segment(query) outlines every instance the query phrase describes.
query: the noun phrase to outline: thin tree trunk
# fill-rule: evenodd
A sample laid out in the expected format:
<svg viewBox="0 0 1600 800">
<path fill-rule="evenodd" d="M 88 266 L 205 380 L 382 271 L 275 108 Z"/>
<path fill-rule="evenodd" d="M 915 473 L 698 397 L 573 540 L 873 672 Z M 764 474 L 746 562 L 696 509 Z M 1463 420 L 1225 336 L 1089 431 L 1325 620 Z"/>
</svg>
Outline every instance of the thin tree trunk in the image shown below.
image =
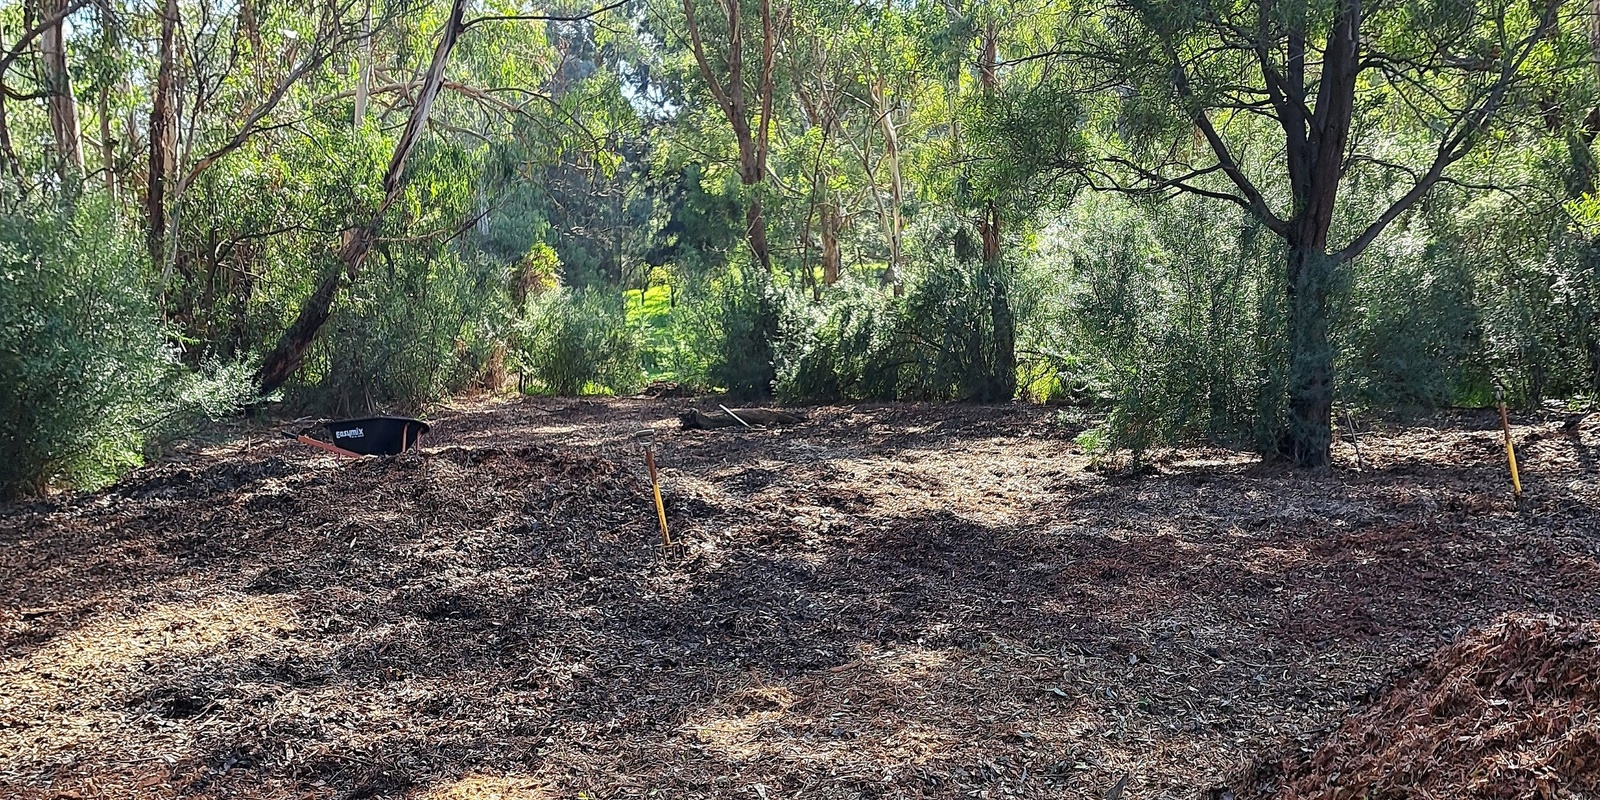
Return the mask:
<svg viewBox="0 0 1600 800">
<path fill-rule="evenodd" d="M 898 133 L 891 111 L 888 107 L 881 76 L 874 83 L 872 91 L 881 128 L 885 137 L 885 157 L 890 171 L 890 216 L 888 227 L 890 251 L 890 258 L 881 280 L 881 285 L 892 286 L 894 295 L 903 296 L 904 288 L 902 280 L 904 219 L 903 214 L 904 185 L 901 171 Z"/>
<path fill-rule="evenodd" d="M 147 246 L 153 266 L 165 264 L 167 227 L 166 204 L 166 189 L 174 168 L 174 139 L 176 131 L 174 95 L 175 87 L 175 34 L 179 11 L 176 0 L 164 0 L 162 7 L 161 35 L 159 49 L 159 64 L 149 123 L 149 157 L 145 204 Z"/>
<path fill-rule="evenodd" d="M 98 120 L 100 141 L 99 146 L 104 184 L 111 204 L 116 207 L 118 198 L 118 182 L 115 166 L 114 149 L 110 116 L 109 85 L 104 83 L 99 88 L 96 111 Z"/>
<path fill-rule="evenodd" d="M 363 126 L 367 112 L 373 64 L 370 10 L 370 6 L 364 14 L 362 21 L 363 37 L 359 50 L 358 63 L 358 79 L 354 101 L 353 128 L 358 130 Z"/>
<path fill-rule="evenodd" d="M 16 188 L 20 193 L 23 179 L 19 162 L 11 139 L 4 93 L 0 91 L 0 160 L 4 161 L 6 170 L 17 184 Z"/>
<path fill-rule="evenodd" d="M 68 64 L 65 37 L 65 19 L 47 27 L 38 38 L 44 84 L 48 93 L 48 115 L 56 147 L 59 171 L 64 175 L 70 172 L 81 176 L 84 170 L 81 130 Z M 66 8 L 62 0 L 41 0 L 41 19 L 49 19 Z"/>
<path fill-rule="evenodd" d="M 1014 398 L 1016 387 L 1015 322 L 1009 302 L 1009 277 L 1004 262 L 1002 248 L 1002 215 L 998 204 L 992 198 L 986 202 L 979 224 L 982 264 L 989 285 L 991 325 L 994 350 L 988 362 L 989 375 L 983 401 L 1005 401 Z M 998 27 L 992 20 L 986 28 L 980 56 L 980 84 L 985 95 L 992 95 L 998 89 Z"/>
<path fill-rule="evenodd" d="M 839 240 L 840 214 L 837 206 L 830 198 L 824 200 L 819 209 L 819 221 L 822 249 L 823 284 L 829 286 L 836 284 L 841 279 L 842 253 Z"/>
<path fill-rule="evenodd" d="M 1586 348 L 1589 356 L 1591 373 L 1590 378 L 1591 390 L 1596 396 L 1600 396 L 1600 311 L 1590 312 Z"/>
<path fill-rule="evenodd" d="M 983 400 L 994 402 L 1008 401 L 1014 397 L 1016 390 L 1015 320 L 1009 301 L 1010 277 L 1000 251 L 1000 221 L 998 212 L 991 206 L 986 225 L 982 226 L 982 267 L 986 275 L 990 297 L 990 318 L 994 349 L 989 360 L 989 381 Z"/>
<path fill-rule="evenodd" d="M 299 368 L 307 351 L 330 316 L 342 275 L 354 280 L 374 244 L 383 217 L 399 198 L 404 188 L 404 167 L 423 131 L 442 84 L 449 57 L 463 29 L 467 0 L 454 1 L 414 107 L 400 136 L 383 179 L 385 194 L 381 203 L 365 221 L 347 227 L 342 234 L 342 243 L 336 255 L 326 260 L 318 275 L 317 284 L 292 323 L 257 371 L 256 382 L 262 395 L 267 395 L 283 385 Z"/>
</svg>

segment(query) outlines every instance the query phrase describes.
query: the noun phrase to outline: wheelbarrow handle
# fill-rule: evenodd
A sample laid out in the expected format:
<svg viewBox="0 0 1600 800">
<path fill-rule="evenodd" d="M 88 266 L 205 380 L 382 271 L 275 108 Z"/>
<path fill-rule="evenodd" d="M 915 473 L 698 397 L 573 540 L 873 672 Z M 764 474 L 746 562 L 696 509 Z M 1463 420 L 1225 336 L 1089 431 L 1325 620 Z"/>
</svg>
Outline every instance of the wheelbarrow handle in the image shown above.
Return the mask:
<svg viewBox="0 0 1600 800">
<path fill-rule="evenodd" d="M 361 458 L 361 454 L 353 452 L 305 435 L 285 432 L 284 437 L 294 440 L 302 444 L 322 449 L 340 456 L 355 458 Z"/>
</svg>

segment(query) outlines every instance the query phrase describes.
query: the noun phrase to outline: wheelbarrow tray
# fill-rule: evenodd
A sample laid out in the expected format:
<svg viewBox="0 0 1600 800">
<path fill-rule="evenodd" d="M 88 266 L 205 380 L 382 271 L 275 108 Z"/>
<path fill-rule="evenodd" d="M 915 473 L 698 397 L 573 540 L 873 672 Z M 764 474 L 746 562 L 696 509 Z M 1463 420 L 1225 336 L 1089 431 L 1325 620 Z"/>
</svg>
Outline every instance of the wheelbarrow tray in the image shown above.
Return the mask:
<svg viewBox="0 0 1600 800">
<path fill-rule="evenodd" d="M 370 417 L 332 421 L 324 424 L 332 438 L 332 444 L 338 448 L 361 455 L 395 455 L 416 446 L 422 434 L 429 431 L 428 424 L 417 419 L 393 416 Z"/>
</svg>

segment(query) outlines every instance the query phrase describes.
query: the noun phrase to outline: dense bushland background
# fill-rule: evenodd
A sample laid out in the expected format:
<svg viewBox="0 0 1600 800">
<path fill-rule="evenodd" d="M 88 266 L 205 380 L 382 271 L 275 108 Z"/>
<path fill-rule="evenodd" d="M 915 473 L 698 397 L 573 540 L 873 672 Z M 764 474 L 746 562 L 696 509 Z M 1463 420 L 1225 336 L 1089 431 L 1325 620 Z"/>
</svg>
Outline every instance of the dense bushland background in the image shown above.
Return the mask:
<svg viewBox="0 0 1600 800">
<path fill-rule="evenodd" d="M 1190 79 L 1161 64 L 1255 18 L 1263 61 L 1227 62 L 1263 94 L 1296 92 L 1283 75 L 1331 76 L 1347 4 L 1113 3 L 1091 18 L 1051 2 L 837 4 L 816 0 L 546 6 L 410 0 L 353 3 L 13 0 L 0 11 L 0 385 L 0 495 L 106 482 L 193 421 L 250 407 L 332 415 L 415 410 L 459 392 L 609 393 L 665 380 L 741 398 L 1057 402 L 1084 409 L 1095 447 L 1135 450 L 1192 439 L 1281 451 L 1305 357 L 1287 262 L 1305 243 L 1284 232 L 1310 190 L 1281 173 L 1293 104 L 1233 103 L 1192 87 L 1208 79 L 1202 58 Z M 1501 384 L 1513 405 L 1592 404 L 1600 393 L 1600 219 L 1593 140 L 1600 117 L 1588 4 L 1442 3 L 1369 4 L 1356 21 L 1371 70 L 1348 85 L 1355 101 L 1327 233 L 1326 320 L 1333 412 L 1487 405 Z M 307 317 L 315 320 L 281 387 L 262 377 Z M 1382 231 L 1343 261 L 1333 250 L 1382 217 Z M 1457 130 L 1469 134 L 1433 176 L 1441 146 Z M 373 240 L 357 257 L 345 246 L 365 230 Z M 1293 73 L 1294 42 L 1312 55 Z"/>
</svg>

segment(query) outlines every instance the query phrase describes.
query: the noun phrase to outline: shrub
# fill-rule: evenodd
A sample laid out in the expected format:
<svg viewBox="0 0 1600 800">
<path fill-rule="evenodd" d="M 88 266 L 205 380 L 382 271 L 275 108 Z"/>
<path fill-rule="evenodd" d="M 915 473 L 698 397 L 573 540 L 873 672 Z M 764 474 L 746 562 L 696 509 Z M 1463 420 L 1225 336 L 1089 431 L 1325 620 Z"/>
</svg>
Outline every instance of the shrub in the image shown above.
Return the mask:
<svg viewBox="0 0 1600 800">
<path fill-rule="evenodd" d="M 639 365 L 639 348 L 636 334 L 627 324 L 621 301 L 596 291 L 584 291 L 561 287 L 543 293 L 531 301 L 526 317 L 517 324 L 511 352 L 515 368 L 536 383 L 539 390 L 549 394 L 570 396 L 593 391 L 627 392 L 637 387 L 644 376 Z"/>
<path fill-rule="evenodd" d="M 335 413 L 365 413 L 385 406 L 410 411 L 473 385 L 491 365 L 506 335 L 510 291 L 504 269 L 479 260 L 468 260 L 446 244 L 395 248 L 376 254 L 336 307 L 295 382 L 285 392 L 293 405 Z"/>
<path fill-rule="evenodd" d="M 893 400 L 899 395 L 899 377 L 906 350 L 897 335 L 904 303 L 858 281 L 848 279 L 828 290 L 827 303 L 795 318 L 795 329 L 786 339 L 794 351 L 786 360 L 778 382 L 779 395 L 790 401 L 833 402 L 844 400 Z"/>
<path fill-rule="evenodd" d="M 1273 240 L 1237 214 L 1218 219 L 1214 208 L 1185 197 L 1162 205 L 1159 214 L 1123 200 L 1090 195 L 1077 202 L 1068 221 L 1047 233 L 1036 270 L 1050 274 L 1050 280 L 1035 278 L 1041 298 L 1028 345 L 1038 357 L 1054 364 L 1056 389 L 1083 402 L 1110 406 L 1096 444 L 1106 450 L 1128 450 L 1136 456 L 1156 444 L 1202 439 L 1271 449 L 1281 415 L 1281 358 L 1272 348 L 1282 316 L 1278 284 L 1280 253 Z"/>
<path fill-rule="evenodd" d="M 825 305 L 813 315 L 811 325 L 787 335 L 784 341 L 789 350 L 779 387 L 786 398 L 825 402 L 841 400 L 931 400 L 988 401 L 1010 399 L 996 373 L 1011 368 L 1002 364 L 1004 349 L 993 324 L 996 295 L 1008 291 L 1011 279 L 1005 270 L 959 261 L 946 252 L 928 256 L 928 266 L 913 278 L 904 298 L 887 297 L 883 292 L 850 281 L 829 291 Z"/>
<path fill-rule="evenodd" d="M 929 256 L 929 264 L 908 290 L 898 317 L 896 337 L 908 348 L 899 371 L 899 400 L 956 400 L 968 402 L 989 402 L 1011 400 L 1015 390 L 1015 360 L 1006 356 L 1015 347 L 996 326 L 995 304 L 1007 302 L 1012 277 L 1005 267 L 964 260 L 942 251 Z"/>
<path fill-rule="evenodd" d="M 739 399 L 758 399 L 771 396 L 777 379 L 779 354 L 784 351 L 781 339 L 793 329 L 793 317 L 798 304 L 793 293 L 777 289 L 765 275 L 730 268 L 724 275 L 690 284 L 675 312 L 674 327 L 683 346 L 679 368 L 692 383 L 723 390 Z"/>
<path fill-rule="evenodd" d="M 138 464 L 153 427 L 171 416 L 175 400 L 167 382 L 179 371 L 174 358 L 164 346 L 162 324 L 141 277 L 142 253 L 134 237 L 106 208 L 87 199 L 76 212 L 47 209 L 33 214 L 0 217 L 0 453 L 0 496 L 12 497 L 41 491 L 54 482 L 89 487 L 111 481 L 124 470 Z"/>
</svg>

